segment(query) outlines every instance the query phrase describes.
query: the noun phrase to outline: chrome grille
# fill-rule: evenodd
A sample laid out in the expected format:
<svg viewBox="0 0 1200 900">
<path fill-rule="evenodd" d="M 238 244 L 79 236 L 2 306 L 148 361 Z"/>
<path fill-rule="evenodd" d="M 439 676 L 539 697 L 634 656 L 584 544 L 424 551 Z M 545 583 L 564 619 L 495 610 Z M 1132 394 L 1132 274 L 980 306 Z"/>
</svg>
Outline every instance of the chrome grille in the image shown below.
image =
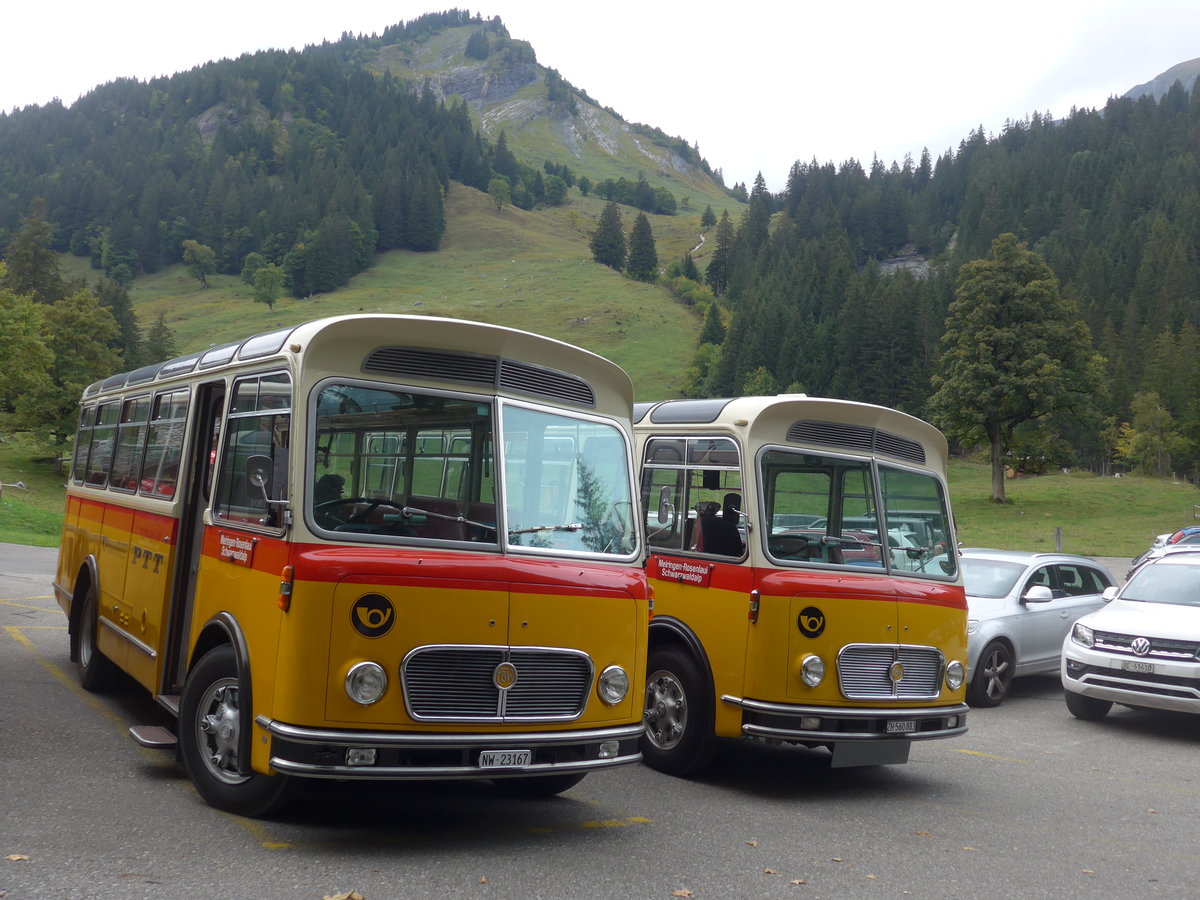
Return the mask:
<svg viewBox="0 0 1200 900">
<path fill-rule="evenodd" d="M 1193 661 L 1200 658 L 1200 642 L 1194 641 L 1160 638 L 1149 638 L 1150 650 L 1142 658 L 1160 659 L 1174 661 Z M 1137 657 L 1132 648 L 1132 644 L 1138 635 L 1094 631 L 1094 641 L 1096 648 Z"/>
<path fill-rule="evenodd" d="M 416 720 L 505 722 L 566 721 L 579 717 L 585 708 L 593 674 L 593 666 L 587 655 L 579 651 L 548 648 L 540 648 L 456 645 L 438 645 L 418 648 L 410 652 L 400 669 L 406 707 Z M 494 670 L 503 662 L 510 662 L 517 671 L 517 682 L 505 691 L 498 688 L 493 679 Z"/>
<path fill-rule="evenodd" d="M 940 695 L 940 686 L 944 669 L 944 657 L 938 648 L 896 645 L 857 644 L 844 647 L 839 654 L 837 664 L 840 691 L 848 699 L 875 700 L 883 699 L 906 700 L 934 699 Z M 892 665 L 898 661 L 903 667 L 903 675 L 899 682 L 893 682 L 890 674 Z"/>
</svg>

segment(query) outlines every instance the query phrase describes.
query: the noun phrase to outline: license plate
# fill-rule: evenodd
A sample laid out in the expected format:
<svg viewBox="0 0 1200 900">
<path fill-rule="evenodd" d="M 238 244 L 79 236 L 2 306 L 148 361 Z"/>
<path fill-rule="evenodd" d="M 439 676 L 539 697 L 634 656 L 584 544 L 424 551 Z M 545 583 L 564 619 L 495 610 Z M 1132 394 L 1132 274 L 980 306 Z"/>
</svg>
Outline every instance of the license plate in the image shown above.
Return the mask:
<svg viewBox="0 0 1200 900">
<path fill-rule="evenodd" d="M 479 768 L 504 768 L 525 767 L 531 764 L 531 750 L 520 750 L 494 751 L 485 750 L 480 753 Z"/>
<path fill-rule="evenodd" d="M 886 733 L 910 733 L 917 731 L 917 724 L 916 720 L 889 720 L 886 724 Z"/>
<path fill-rule="evenodd" d="M 1122 660 L 1122 670 L 1138 673 L 1154 673 L 1154 666 L 1152 663 L 1136 661 Z"/>
</svg>

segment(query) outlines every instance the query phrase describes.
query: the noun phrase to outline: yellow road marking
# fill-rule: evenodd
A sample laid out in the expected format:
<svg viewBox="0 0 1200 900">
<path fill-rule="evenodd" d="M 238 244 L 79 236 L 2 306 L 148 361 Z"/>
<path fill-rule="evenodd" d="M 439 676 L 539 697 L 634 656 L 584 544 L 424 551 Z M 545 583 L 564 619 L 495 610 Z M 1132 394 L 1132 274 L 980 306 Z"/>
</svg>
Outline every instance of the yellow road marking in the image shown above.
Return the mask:
<svg viewBox="0 0 1200 900">
<path fill-rule="evenodd" d="M 957 749 L 956 752 L 964 754 L 998 761 L 1009 762 L 1020 764 L 1028 764 L 1028 760 L 1010 758 L 982 752 L 962 749 Z"/>
</svg>

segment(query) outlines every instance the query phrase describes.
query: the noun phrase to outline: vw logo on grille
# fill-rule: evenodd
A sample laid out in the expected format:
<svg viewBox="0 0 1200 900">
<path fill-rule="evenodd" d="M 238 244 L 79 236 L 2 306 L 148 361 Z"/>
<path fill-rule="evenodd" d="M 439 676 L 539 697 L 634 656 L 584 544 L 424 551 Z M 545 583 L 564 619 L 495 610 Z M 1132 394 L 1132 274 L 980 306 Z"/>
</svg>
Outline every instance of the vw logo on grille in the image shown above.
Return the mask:
<svg viewBox="0 0 1200 900">
<path fill-rule="evenodd" d="M 517 681 L 518 675 L 516 668 L 511 662 L 502 662 L 493 670 L 493 679 L 495 686 L 501 690 L 506 690 L 514 686 Z"/>
<path fill-rule="evenodd" d="M 904 678 L 904 669 L 903 664 L 897 661 L 892 663 L 889 670 L 890 677 L 893 683 L 898 683 Z"/>
<path fill-rule="evenodd" d="M 1140 656 L 1144 656 L 1149 653 L 1151 646 L 1150 641 L 1142 636 L 1134 639 L 1131 645 L 1131 649 L 1133 653 Z"/>
</svg>

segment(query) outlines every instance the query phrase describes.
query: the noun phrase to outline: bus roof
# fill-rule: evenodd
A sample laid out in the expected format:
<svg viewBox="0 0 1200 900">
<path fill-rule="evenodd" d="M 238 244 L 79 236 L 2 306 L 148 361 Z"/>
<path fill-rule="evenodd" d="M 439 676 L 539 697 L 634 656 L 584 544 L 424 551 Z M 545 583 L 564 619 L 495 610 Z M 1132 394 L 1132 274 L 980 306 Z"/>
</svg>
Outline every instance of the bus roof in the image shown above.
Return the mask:
<svg viewBox="0 0 1200 900">
<path fill-rule="evenodd" d="M 627 374 L 613 362 L 574 345 L 518 329 L 472 321 L 428 316 L 364 314 L 322 318 L 261 334 L 113 376 L 93 384 L 84 391 L 84 400 L 109 391 L 157 383 L 191 375 L 215 373 L 224 367 L 305 353 L 306 365 L 342 374 L 360 372 L 471 384 L 501 392 L 547 397 L 585 407 L 629 409 L 633 401 L 633 386 Z"/>
<path fill-rule="evenodd" d="M 715 428 L 740 433 L 749 444 L 790 443 L 825 446 L 859 452 L 871 452 L 944 470 L 948 454 L 948 444 L 943 434 L 928 422 L 891 408 L 854 401 L 813 397 L 802 394 L 666 401 L 635 404 L 634 422 L 640 431 L 657 430 L 684 432 Z"/>
</svg>

